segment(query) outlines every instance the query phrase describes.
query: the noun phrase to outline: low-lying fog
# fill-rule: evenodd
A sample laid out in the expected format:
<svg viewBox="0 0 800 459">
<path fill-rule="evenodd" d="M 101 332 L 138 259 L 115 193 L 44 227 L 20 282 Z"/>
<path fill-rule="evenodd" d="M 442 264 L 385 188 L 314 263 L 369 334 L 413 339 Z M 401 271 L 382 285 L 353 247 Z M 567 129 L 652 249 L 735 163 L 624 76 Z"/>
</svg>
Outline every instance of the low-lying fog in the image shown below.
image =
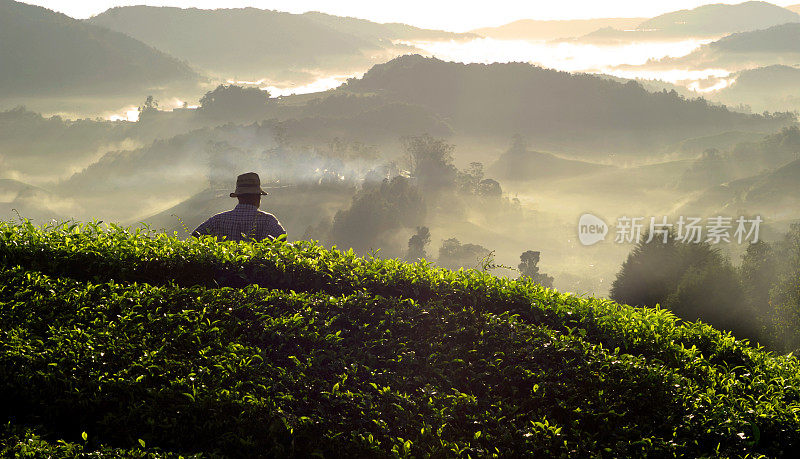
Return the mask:
<svg viewBox="0 0 800 459">
<path fill-rule="evenodd" d="M 165 87 L 152 94 L 159 104 L 152 109 L 162 120 L 139 121 L 144 97 L 66 100 L 28 98 L 24 105 L 47 116 L 58 113 L 67 118 L 99 118 L 120 122 L 74 141 L 71 160 L 57 154 L 60 137 L 41 147 L 44 156 L 56 158 L 48 165 L 21 157 L 0 162 L 0 177 L 36 187 L 33 191 L 9 182 L 0 191 L 0 205 L 6 211 L 32 204 L 60 216 L 89 220 L 95 218 L 133 223 L 144 220 L 170 231 L 185 223 L 191 227 L 210 215 L 233 205 L 225 196 L 237 172 L 246 169 L 262 172 L 266 183 L 280 188 L 264 201 L 264 207 L 286 222 L 292 239 L 312 237 L 334 242 L 336 213 L 356 205 L 354 200 L 366 176 L 393 160 L 398 171 L 409 168 L 397 134 L 390 141 L 360 139 L 321 120 L 293 142 L 276 141 L 291 120 L 319 116 L 305 104 L 352 78 L 360 78 L 367 69 L 361 72 L 324 74 L 318 70 L 315 81 L 242 80 L 234 76 L 176 93 Z M 612 225 L 618 217 L 675 215 L 708 187 L 717 186 L 720 181 L 688 186 L 684 182 L 703 147 L 687 147 L 679 142 L 633 156 L 575 150 L 557 143 L 535 142 L 528 150 L 547 152 L 549 161 L 580 160 L 583 172 L 521 180 L 498 176 L 498 162 L 509 149 L 511 136 L 476 137 L 462 134 L 438 136 L 453 146 L 453 165 L 464 172 L 478 161 L 483 169 L 479 179 L 499 179 L 503 199 L 489 202 L 483 197 L 458 198 L 456 214 L 450 214 L 445 203 L 428 204 L 427 215 L 419 224 L 431 228 L 430 258 L 435 258 L 443 241 L 455 237 L 463 244 L 476 244 L 493 251 L 498 264 L 516 267 L 522 251 L 541 250 L 541 270 L 555 277 L 555 287 L 579 293 L 604 295 L 632 244 L 615 244 L 611 233 L 605 242 L 586 248 L 576 240 L 578 216 L 591 212 Z M 598 45 L 568 41 L 530 41 L 481 38 L 467 41 L 419 41 L 403 43 L 443 60 L 467 63 L 526 62 L 563 71 L 609 74 L 627 78 L 654 79 L 700 92 L 719 89 L 731 83 L 726 69 L 632 68 L 665 57 L 683 57 L 711 39 L 699 39 Z M 225 128 L 230 119 L 197 121 L 199 98 L 218 83 L 258 87 L 281 99 L 276 109 L 258 118 L 234 120 L 240 127 L 274 117 L 277 121 L 268 128 Z M 387 256 L 402 256 L 414 228 L 405 228 L 378 242 L 394 246 L 383 251 Z M 216 148 L 249 160 L 221 166 L 209 189 L 210 168 L 218 167 L 208 155 Z M 347 157 L 357 157 L 356 145 L 367 145 L 376 151 L 370 162 L 352 166 Z M 765 132 L 713 142 L 697 141 L 728 149 L 741 140 L 755 141 Z M 300 164 L 306 158 L 333 153 L 341 159 L 334 163 Z M 289 164 L 306 172 L 281 173 L 280 166 Z M 733 260 L 740 255 L 742 247 L 724 247 Z M 322 129 L 328 140 L 312 139 L 315 129 Z M 345 141 L 341 152 L 334 143 Z M 499 269 L 498 274 L 516 275 Z"/>
<path fill-rule="evenodd" d="M 736 80 L 730 77 L 731 71 L 721 68 L 699 69 L 675 68 L 651 68 L 646 66 L 647 62 L 669 57 L 680 57 L 688 55 L 702 45 L 714 41 L 710 38 L 696 38 L 667 41 L 623 42 L 600 44 L 561 40 L 506 40 L 490 38 L 480 38 L 471 40 L 421 41 L 397 41 L 397 43 L 413 47 L 425 55 L 448 61 L 468 63 L 523 62 L 563 71 L 602 74 L 629 79 L 655 80 L 684 87 L 698 95 L 728 87 Z M 244 79 L 233 77 L 225 78 L 221 83 L 255 86 L 267 91 L 274 96 L 283 96 L 321 92 L 338 87 L 349 79 L 361 77 L 368 68 L 364 68 L 359 71 L 327 73 L 313 69 L 305 70 L 301 80 L 276 80 L 268 78 Z M 138 118 L 137 105 L 129 104 L 123 107 L 112 108 L 99 114 L 105 119 L 134 121 Z M 180 107 L 184 102 L 172 96 L 169 104 L 162 104 L 163 108 Z M 93 116 L 93 112 L 79 114 L 62 112 L 66 116 Z M 641 66 L 641 68 L 631 68 L 627 66 Z"/>
</svg>

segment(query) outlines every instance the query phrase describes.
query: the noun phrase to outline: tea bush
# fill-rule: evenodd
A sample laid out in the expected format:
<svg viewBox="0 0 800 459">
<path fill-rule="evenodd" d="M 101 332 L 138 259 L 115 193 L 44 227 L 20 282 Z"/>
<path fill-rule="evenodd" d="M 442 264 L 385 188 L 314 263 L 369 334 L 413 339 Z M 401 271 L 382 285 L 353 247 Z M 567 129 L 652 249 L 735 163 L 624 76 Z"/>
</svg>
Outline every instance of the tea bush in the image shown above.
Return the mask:
<svg viewBox="0 0 800 459">
<path fill-rule="evenodd" d="M 28 224 L 0 224 L 0 415 L 6 424 L 0 442 L 0 454 L 72 456 L 78 454 L 133 457 L 182 455 L 261 456 L 571 456 L 788 455 L 800 446 L 800 366 L 793 356 L 776 356 L 701 323 L 681 323 L 666 310 L 634 308 L 604 300 L 580 298 L 475 271 L 447 271 L 424 264 L 361 257 L 305 242 L 237 243 L 205 239 L 188 241 L 142 229 L 67 224 L 41 229 Z"/>
</svg>

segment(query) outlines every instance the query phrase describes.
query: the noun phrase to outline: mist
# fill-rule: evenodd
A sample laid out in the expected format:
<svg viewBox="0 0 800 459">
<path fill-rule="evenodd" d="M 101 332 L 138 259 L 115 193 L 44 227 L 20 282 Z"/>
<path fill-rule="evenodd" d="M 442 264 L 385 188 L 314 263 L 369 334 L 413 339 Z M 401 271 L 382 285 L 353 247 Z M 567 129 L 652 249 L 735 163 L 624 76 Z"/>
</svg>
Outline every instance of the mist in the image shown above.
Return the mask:
<svg viewBox="0 0 800 459">
<path fill-rule="evenodd" d="M 98 220 L 150 227 L 185 238 L 204 220 L 235 205 L 229 195 L 239 173 L 257 171 L 268 193 L 261 206 L 284 223 L 290 241 L 313 239 L 325 245 L 414 261 L 421 258 L 454 269 L 492 269 L 497 276 L 520 277 L 523 253 L 538 252 L 538 273 L 560 291 L 605 297 L 636 242 L 615 242 L 614 225 L 621 217 L 663 218 L 759 215 L 764 218 L 763 239 L 779 240 L 798 217 L 795 169 L 798 80 L 792 78 L 800 50 L 786 49 L 781 38 L 797 26 L 790 13 L 764 7 L 752 13 L 752 22 L 723 21 L 720 16 L 685 13 L 687 27 L 658 26 L 660 18 L 548 24 L 544 29 L 526 28 L 526 21 L 459 34 L 313 13 L 299 15 L 255 9 L 190 10 L 142 7 L 115 8 L 84 21 L 15 2 L 5 12 L 23 22 L 36 15 L 53 20 L 47 35 L 83 50 L 106 44 L 131 59 L 124 79 L 108 70 L 111 61 L 76 61 L 59 72 L 78 72 L 85 77 L 69 78 L 37 65 L 33 54 L 15 65 L 48 78 L 31 80 L 7 71 L 0 95 L 0 208 L 3 220 Z M 587 212 L 604 220 L 612 230 L 602 242 L 589 246 L 580 243 L 577 220 Z M 726 242 L 714 247 L 736 267 L 748 245 Z M 762 85 L 750 71 L 782 75 L 781 85 Z M 27 32 L 15 29 L 13 39 L 24 42 Z M 236 46 L 222 33 L 236 29 Z M 289 44 L 283 34 L 289 30 L 299 39 Z M 58 35 L 71 26 L 77 35 Z M 158 28 L 173 23 L 170 34 Z"/>
</svg>

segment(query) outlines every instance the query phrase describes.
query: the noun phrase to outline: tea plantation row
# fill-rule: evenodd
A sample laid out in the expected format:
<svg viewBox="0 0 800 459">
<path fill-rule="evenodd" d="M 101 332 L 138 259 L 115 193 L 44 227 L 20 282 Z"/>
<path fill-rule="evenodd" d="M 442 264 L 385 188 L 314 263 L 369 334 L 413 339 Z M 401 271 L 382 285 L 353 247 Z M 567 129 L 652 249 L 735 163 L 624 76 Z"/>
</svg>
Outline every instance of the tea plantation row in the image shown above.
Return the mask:
<svg viewBox="0 0 800 459">
<path fill-rule="evenodd" d="M 306 243 L 222 243 L 209 239 L 185 241 L 151 232 L 77 225 L 40 229 L 28 224 L 0 224 L 0 414 L 4 423 L 0 438 L 0 455 L 71 456 L 84 453 L 99 456 L 309 456 L 568 456 L 789 455 L 800 446 L 800 366 L 793 356 L 774 356 L 702 324 L 680 324 L 668 311 L 633 308 L 602 300 L 583 299 L 477 272 L 450 272 L 422 264 L 367 258 Z"/>
</svg>

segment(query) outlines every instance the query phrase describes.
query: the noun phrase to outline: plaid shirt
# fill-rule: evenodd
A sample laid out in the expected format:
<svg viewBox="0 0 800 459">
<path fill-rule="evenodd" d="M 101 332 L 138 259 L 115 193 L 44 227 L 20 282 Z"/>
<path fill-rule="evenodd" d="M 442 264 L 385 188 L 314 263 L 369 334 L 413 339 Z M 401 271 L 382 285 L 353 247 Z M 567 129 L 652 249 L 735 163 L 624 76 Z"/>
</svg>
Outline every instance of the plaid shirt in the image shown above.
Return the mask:
<svg viewBox="0 0 800 459">
<path fill-rule="evenodd" d="M 249 239 L 262 240 L 268 238 L 274 238 L 287 233 L 274 215 L 258 210 L 257 206 L 246 204 L 237 204 L 233 210 L 223 212 L 213 216 L 196 228 L 192 234 L 197 237 L 204 235 L 211 235 L 229 240 L 240 241 Z"/>
</svg>

